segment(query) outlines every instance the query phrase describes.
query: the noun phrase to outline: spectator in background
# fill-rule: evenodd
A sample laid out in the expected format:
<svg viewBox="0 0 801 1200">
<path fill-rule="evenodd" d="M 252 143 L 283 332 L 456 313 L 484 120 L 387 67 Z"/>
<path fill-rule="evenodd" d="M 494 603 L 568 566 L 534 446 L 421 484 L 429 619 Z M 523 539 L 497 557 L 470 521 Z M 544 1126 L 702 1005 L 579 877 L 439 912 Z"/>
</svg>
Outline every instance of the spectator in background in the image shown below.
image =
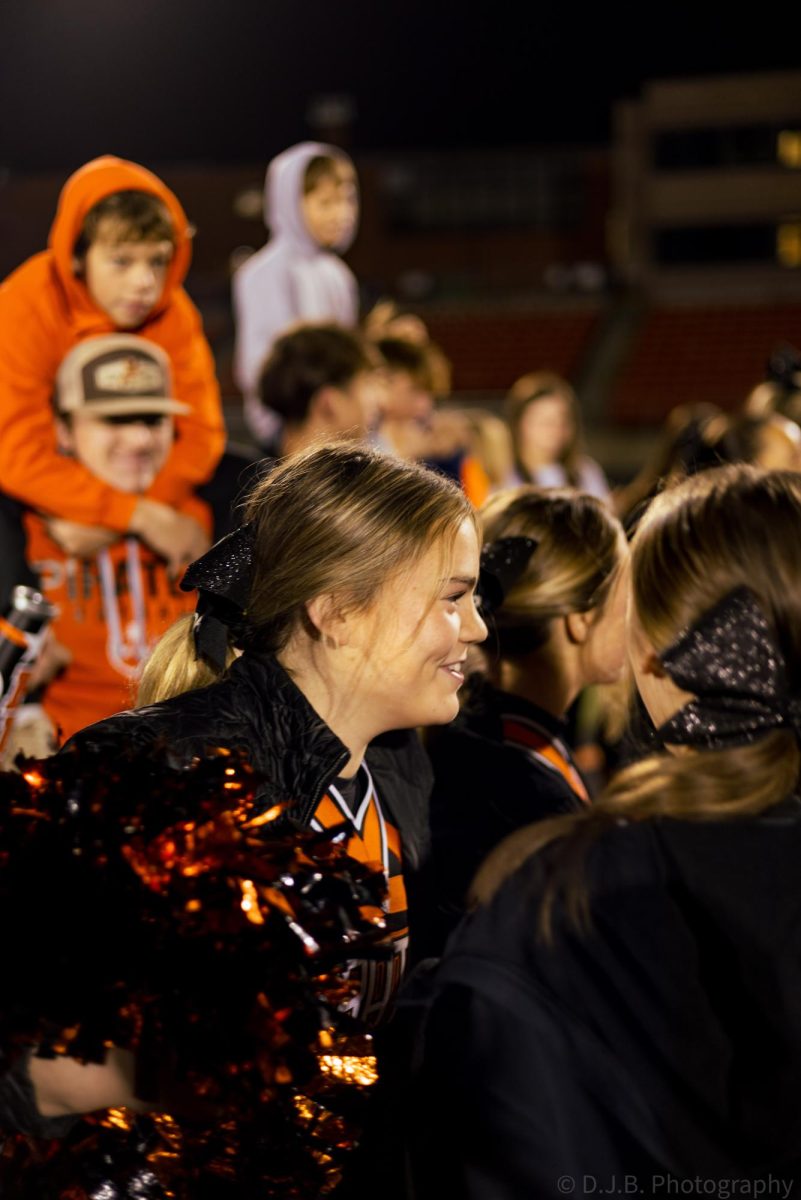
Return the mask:
<svg viewBox="0 0 801 1200">
<path fill-rule="evenodd" d="M 796 421 L 801 417 L 801 352 L 793 346 L 785 343 L 775 347 L 766 364 L 766 379 L 752 389 L 744 403 L 744 412 L 751 416 L 760 416 L 770 412 L 778 412 Z"/>
<path fill-rule="evenodd" d="M 57 521 L 30 511 L 24 517 L 27 560 L 40 577 L 43 593 L 58 609 L 51 629 L 58 643 L 68 649 L 70 661 L 45 687 L 42 704 L 59 740 L 68 738 L 80 729 L 129 706 L 140 669 L 157 639 L 178 616 L 194 608 L 194 598 L 181 590 L 166 561 L 138 538 L 121 535 L 94 553 L 83 548 L 78 525 L 74 536 Z M 174 398 L 168 357 L 155 343 L 127 334 L 114 334 L 82 340 L 64 360 L 57 375 L 55 429 L 60 449 L 94 478 L 134 498 L 145 494 L 171 454 L 176 418 L 185 415 L 188 407 Z"/>
<path fill-rule="evenodd" d="M 665 485 L 712 465 L 716 462 L 704 432 L 711 421 L 724 415 L 716 405 L 704 402 L 693 404 L 681 404 L 673 408 L 664 420 L 659 438 L 652 452 L 631 481 L 614 492 L 613 501 L 614 509 L 626 525 L 640 515 L 648 501 Z"/>
<path fill-rule="evenodd" d="M 384 363 L 386 383 L 386 403 L 379 436 L 381 447 L 405 459 L 423 459 L 429 450 L 431 422 L 436 394 L 447 394 L 450 387 L 450 369 L 446 359 L 433 348 L 429 342 L 412 342 L 403 337 L 381 337 L 374 343 Z"/>
<path fill-rule="evenodd" d="M 302 325 L 278 337 L 264 363 L 258 385 L 257 399 L 266 411 L 280 418 L 279 433 L 271 454 L 254 461 L 226 454 L 221 464 L 229 469 L 218 472 L 213 488 L 203 489 L 215 507 L 216 525 L 221 534 L 233 532 L 241 523 L 243 498 L 255 482 L 271 472 L 279 459 L 325 441 L 367 439 L 378 425 L 385 395 L 384 378 L 377 353 L 356 331 L 333 324 Z M 150 703 L 149 673 L 146 669 L 139 695 L 139 703 Z"/>
<path fill-rule="evenodd" d="M 378 424 L 385 395 L 384 383 L 377 356 L 358 332 L 332 324 L 302 326 L 278 338 L 264 365 L 259 382 L 259 393 L 262 404 L 279 415 L 282 421 L 281 456 L 292 454 L 319 442 L 337 438 L 366 439 Z"/>
<path fill-rule="evenodd" d="M 392 336 L 379 338 L 375 344 L 384 362 L 387 386 L 384 416 L 377 439 L 383 448 L 405 459 L 425 462 L 457 481 L 477 508 L 489 494 L 489 480 L 481 463 L 471 451 L 470 432 L 464 413 L 458 409 L 435 409 L 435 400 L 447 395 L 450 390 L 451 365 L 437 345 L 429 341 L 420 342 Z"/>
<path fill-rule="evenodd" d="M 214 364 L 198 312 L 181 286 L 191 259 L 191 229 L 177 198 L 157 177 L 138 165 L 108 155 L 88 163 L 69 178 L 62 191 L 47 250 L 24 262 L 0 287 L 0 479 L 4 491 L 23 504 L 50 517 L 92 529 L 96 547 L 127 534 L 140 538 L 176 568 L 201 553 L 208 543 L 208 510 L 194 495 L 195 488 L 211 476 L 223 450 L 225 434 Z M 178 436 L 159 472 L 142 496 L 120 488 L 113 480 L 101 480 L 78 461 L 59 454 L 51 407 L 56 372 L 70 349 L 85 338 L 122 330 L 143 334 L 170 356 L 175 393 L 183 406 L 176 425 Z"/>
<path fill-rule="evenodd" d="M 372 341 L 377 341 L 382 338 L 397 338 L 420 345 L 428 344 L 431 340 L 427 326 L 419 315 L 400 308 L 394 300 L 382 299 L 377 302 L 364 318 L 363 325 L 366 336 Z"/>
<path fill-rule="evenodd" d="M 759 418 L 742 413 L 710 419 L 705 428 L 705 439 L 714 458 L 714 466 L 727 463 L 748 462 L 766 469 L 798 470 L 801 465 L 801 430 L 795 422 L 777 412 L 769 412 Z"/>
<path fill-rule="evenodd" d="M 579 409 L 575 391 L 566 380 L 551 372 L 536 372 L 524 376 L 517 380 L 508 393 L 506 404 L 506 413 L 514 444 L 515 466 L 512 483 L 534 483 L 542 487 L 571 486 L 602 499 L 609 495 L 609 485 L 599 464 L 583 452 Z"/>
<path fill-rule="evenodd" d="M 233 278 L 233 295 L 236 325 L 235 376 L 245 398 L 245 416 L 256 439 L 265 447 L 273 446 L 278 432 L 278 418 L 264 408 L 257 391 L 261 370 L 276 338 L 298 322 L 332 321 L 354 328 L 358 320 L 358 291 L 355 277 L 338 256 L 348 249 L 356 233 L 358 217 L 357 177 L 351 159 L 336 147 L 306 141 L 279 154 L 268 166 L 265 187 L 265 220 L 270 232 L 269 242 L 238 269 Z"/>
<path fill-rule="evenodd" d="M 665 419 L 658 445 L 633 480 L 613 494 L 615 510 L 627 526 L 634 525 L 650 499 L 664 487 L 709 468 L 731 463 L 746 462 L 768 469 L 801 470 L 801 430 L 793 420 L 769 409 L 757 415 L 747 409 L 742 413 L 727 414 L 711 403 L 675 406 Z"/>
</svg>

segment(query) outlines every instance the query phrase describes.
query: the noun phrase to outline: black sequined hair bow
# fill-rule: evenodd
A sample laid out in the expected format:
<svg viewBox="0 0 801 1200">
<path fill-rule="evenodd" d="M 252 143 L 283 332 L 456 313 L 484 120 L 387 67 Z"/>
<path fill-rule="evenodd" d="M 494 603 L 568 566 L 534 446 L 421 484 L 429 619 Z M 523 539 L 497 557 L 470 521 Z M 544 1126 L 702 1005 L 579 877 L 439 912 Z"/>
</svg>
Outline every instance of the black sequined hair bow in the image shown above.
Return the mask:
<svg viewBox="0 0 801 1200">
<path fill-rule="evenodd" d="M 786 664 L 773 629 L 755 595 L 744 586 L 730 592 L 659 656 L 666 672 L 677 685 L 697 697 L 656 730 L 663 743 L 691 745 L 713 750 L 748 744 L 775 729 L 788 728 L 801 737 L 801 696 L 789 692 Z"/>
<path fill-rule="evenodd" d="M 530 560 L 538 545 L 538 540 L 523 536 L 512 536 L 498 539 L 485 545 L 481 552 L 479 583 L 477 590 L 484 614 L 493 613 L 500 608 L 508 594 L 527 569 Z"/>
<path fill-rule="evenodd" d="M 219 672 L 225 668 L 230 639 L 241 648 L 247 629 L 246 612 L 251 584 L 253 557 L 253 529 L 248 523 L 216 542 L 207 552 L 188 567 L 181 582 L 181 589 L 188 591 L 197 589 L 199 593 L 193 630 L 196 656 L 205 660 Z"/>
</svg>

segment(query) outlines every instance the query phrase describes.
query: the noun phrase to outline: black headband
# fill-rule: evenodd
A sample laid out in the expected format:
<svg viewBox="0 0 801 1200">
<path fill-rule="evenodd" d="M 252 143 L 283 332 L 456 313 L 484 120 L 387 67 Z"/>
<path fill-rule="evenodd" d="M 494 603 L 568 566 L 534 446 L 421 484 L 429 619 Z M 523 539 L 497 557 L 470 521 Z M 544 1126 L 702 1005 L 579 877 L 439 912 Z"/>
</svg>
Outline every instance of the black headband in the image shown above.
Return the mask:
<svg viewBox="0 0 801 1200">
<path fill-rule="evenodd" d="M 188 567 L 180 586 L 187 591 L 197 589 L 199 593 L 193 631 L 196 656 L 208 661 L 219 673 L 225 668 L 230 636 L 237 646 L 243 643 L 247 628 L 246 611 L 250 593 L 253 559 L 253 530 L 251 524 L 244 524 L 238 529 L 219 540 L 207 552 Z"/>
</svg>

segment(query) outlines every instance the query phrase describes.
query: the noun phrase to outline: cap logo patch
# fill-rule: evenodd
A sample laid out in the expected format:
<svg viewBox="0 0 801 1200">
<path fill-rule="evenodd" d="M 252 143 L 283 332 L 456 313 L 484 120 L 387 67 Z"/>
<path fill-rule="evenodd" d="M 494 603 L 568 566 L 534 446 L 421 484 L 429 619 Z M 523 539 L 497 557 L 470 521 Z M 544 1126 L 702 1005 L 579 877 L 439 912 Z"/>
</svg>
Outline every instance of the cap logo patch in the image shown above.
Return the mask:
<svg viewBox="0 0 801 1200">
<path fill-rule="evenodd" d="M 135 395 L 156 391 L 164 382 L 162 372 L 156 363 L 130 354 L 99 365 L 96 371 L 95 380 L 98 387 L 106 391 Z"/>
</svg>

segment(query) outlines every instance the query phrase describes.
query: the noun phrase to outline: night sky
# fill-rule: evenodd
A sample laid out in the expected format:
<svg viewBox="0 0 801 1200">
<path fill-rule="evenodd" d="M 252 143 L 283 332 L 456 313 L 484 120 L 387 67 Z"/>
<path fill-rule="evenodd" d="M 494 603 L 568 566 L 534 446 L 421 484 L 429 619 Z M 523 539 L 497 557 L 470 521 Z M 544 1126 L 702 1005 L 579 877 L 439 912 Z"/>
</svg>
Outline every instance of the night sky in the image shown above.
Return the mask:
<svg viewBox="0 0 801 1200">
<path fill-rule="evenodd" d="M 624 16 L 620 6 L 527 3 L 524 17 L 512 18 L 512 5 L 374 0 L 7 0 L 0 11 L 0 168 L 19 170 L 70 169 L 104 151 L 148 162 L 258 162 L 310 133 L 305 118 L 309 96 L 329 92 L 348 92 L 357 104 L 352 146 L 356 151 L 405 147 L 494 146 L 601 143 L 608 138 L 612 102 L 636 94 L 647 78 L 801 66 L 798 19 L 780 19 L 778 6 L 764 5 L 733 23 L 692 5 L 640 6 L 638 17 Z"/>
</svg>

